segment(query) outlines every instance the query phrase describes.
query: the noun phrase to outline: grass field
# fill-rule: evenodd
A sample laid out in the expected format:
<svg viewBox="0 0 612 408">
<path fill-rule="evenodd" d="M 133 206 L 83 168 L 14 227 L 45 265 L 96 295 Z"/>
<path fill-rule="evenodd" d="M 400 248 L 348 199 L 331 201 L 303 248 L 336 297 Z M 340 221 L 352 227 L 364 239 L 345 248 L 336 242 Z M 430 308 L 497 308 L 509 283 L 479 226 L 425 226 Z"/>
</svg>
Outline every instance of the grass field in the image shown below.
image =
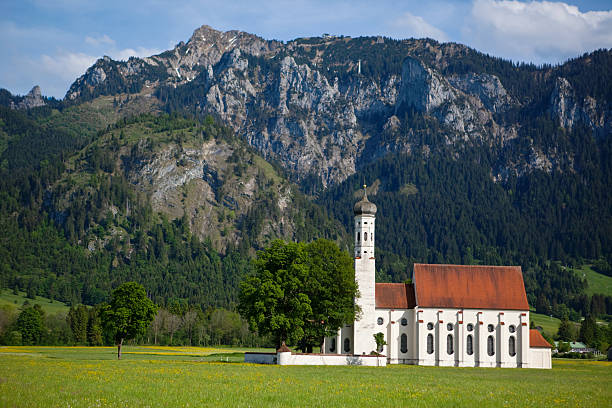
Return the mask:
<svg viewBox="0 0 612 408">
<path fill-rule="evenodd" d="M 545 332 L 551 335 L 556 334 L 559 326 L 561 322 L 560 319 L 541 314 L 536 313 L 532 312 L 528 315 L 530 316 L 530 321 L 533 321 L 536 326 L 542 327 Z"/>
<path fill-rule="evenodd" d="M 417 406 L 421 407 L 460 406 L 496 407 L 505 406 L 546 406 L 601 407 L 608 406 L 612 397 L 612 362 L 553 361 L 553 370 L 454 368 L 419 367 L 411 366 L 370 367 L 262 366 L 231 362 L 242 360 L 244 350 L 224 348 L 187 348 L 125 347 L 125 360 L 116 361 L 114 348 L 76 348 L 0 347 L 0 407 L 64 407 L 207 406 L 299 406 L 354 407 L 367 406 L 386 407 Z"/>
<path fill-rule="evenodd" d="M 599 294 L 603 294 L 608 296 L 612 296 L 612 277 L 607 276 L 599 273 L 593 270 L 588 265 L 584 265 L 579 269 L 575 269 L 576 274 L 582 279 L 586 278 L 588 284 L 588 288 L 584 291 L 590 295 L 597 293 Z"/>
<path fill-rule="evenodd" d="M 25 292 L 19 292 L 19 295 L 13 294 L 12 290 L 2 289 L 0 292 L 0 306 L 5 305 L 11 305 L 18 309 L 20 309 L 26 300 L 31 305 L 39 304 L 47 314 L 54 314 L 60 312 L 68 312 L 69 308 L 64 303 L 57 301 L 50 301 L 49 299 L 37 296 L 35 300 L 27 298 Z"/>
</svg>

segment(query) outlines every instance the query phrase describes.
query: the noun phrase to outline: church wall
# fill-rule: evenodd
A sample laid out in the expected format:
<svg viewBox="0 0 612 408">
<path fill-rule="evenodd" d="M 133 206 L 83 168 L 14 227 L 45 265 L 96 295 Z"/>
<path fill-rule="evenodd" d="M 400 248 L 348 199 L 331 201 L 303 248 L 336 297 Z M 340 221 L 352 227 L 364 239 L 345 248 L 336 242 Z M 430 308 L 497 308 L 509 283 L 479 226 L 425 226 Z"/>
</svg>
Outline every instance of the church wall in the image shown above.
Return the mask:
<svg viewBox="0 0 612 408">
<path fill-rule="evenodd" d="M 522 367 L 525 353 L 522 332 L 523 328 L 522 323 L 527 319 L 526 312 L 519 311 L 431 308 L 417 308 L 415 322 L 416 344 L 417 348 L 414 363 L 424 365 L 457 366 L 504 367 Z M 510 337 L 514 337 L 514 355 L 510 356 Z M 433 351 L 428 349 L 428 335 L 433 336 Z M 472 354 L 468 349 L 468 335 L 472 335 Z M 492 336 L 492 349 L 488 345 Z M 473 330 L 467 330 L 470 324 Z M 449 345 L 449 334 L 452 340 Z"/>
<path fill-rule="evenodd" d="M 551 348 L 530 348 L 530 368 L 550 369 L 552 368 L 551 361 Z"/>
<path fill-rule="evenodd" d="M 383 347 L 382 354 L 387 356 L 390 364 L 410 364 L 414 359 L 414 350 L 416 349 L 414 343 L 415 338 L 414 333 L 414 309 L 376 309 L 376 327 L 371 334 L 372 338 L 375 333 L 381 332 L 385 334 L 385 340 L 388 344 Z M 406 335 L 406 351 L 402 352 L 402 335 Z M 382 318 L 382 324 L 378 324 L 378 318 Z M 405 319 L 405 325 L 401 324 L 403 319 Z"/>
</svg>

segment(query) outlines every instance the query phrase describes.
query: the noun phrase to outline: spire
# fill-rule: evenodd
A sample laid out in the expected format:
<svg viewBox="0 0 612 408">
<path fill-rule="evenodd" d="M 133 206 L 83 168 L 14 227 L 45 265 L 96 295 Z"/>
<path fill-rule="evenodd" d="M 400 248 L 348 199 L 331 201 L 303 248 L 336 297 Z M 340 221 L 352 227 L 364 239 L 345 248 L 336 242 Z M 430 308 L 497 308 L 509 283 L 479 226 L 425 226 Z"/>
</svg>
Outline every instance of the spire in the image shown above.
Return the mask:
<svg viewBox="0 0 612 408">
<path fill-rule="evenodd" d="M 372 203 L 368 200 L 367 193 L 367 186 L 364 180 L 363 189 L 363 198 L 355 204 L 354 209 L 354 214 L 357 215 L 367 214 L 371 215 L 375 215 L 377 210 L 376 205 Z"/>
</svg>

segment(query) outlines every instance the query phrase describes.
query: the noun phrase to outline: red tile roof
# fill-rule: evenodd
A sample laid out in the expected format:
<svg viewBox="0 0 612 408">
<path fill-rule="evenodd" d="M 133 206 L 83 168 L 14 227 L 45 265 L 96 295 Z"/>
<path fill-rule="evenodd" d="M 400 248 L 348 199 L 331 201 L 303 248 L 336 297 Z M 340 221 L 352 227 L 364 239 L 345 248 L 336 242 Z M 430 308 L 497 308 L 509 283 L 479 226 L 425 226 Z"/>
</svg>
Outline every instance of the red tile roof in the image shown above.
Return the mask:
<svg viewBox="0 0 612 408">
<path fill-rule="evenodd" d="M 529 335 L 530 341 L 530 347 L 543 348 L 552 348 L 551 344 L 547 341 L 537 329 L 530 329 Z"/>
<path fill-rule="evenodd" d="M 376 308 L 391 309 L 408 309 L 413 308 L 416 306 L 414 294 L 414 285 L 401 283 L 376 283 L 375 290 L 375 296 Z"/>
<path fill-rule="evenodd" d="M 414 264 L 414 280 L 416 302 L 419 307 L 443 307 L 452 308 L 485 309 L 529 310 L 520 266 L 487 266 Z"/>
</svg>

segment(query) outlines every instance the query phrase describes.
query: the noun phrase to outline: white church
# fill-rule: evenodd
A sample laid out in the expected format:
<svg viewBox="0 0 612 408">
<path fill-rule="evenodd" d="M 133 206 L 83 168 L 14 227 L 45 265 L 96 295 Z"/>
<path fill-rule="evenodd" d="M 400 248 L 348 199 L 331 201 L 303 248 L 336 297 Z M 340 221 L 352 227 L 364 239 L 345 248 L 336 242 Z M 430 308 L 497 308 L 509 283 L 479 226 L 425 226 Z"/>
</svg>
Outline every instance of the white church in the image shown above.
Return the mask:
<svg viewBox="0 0 612 408">
<path fill-rule="evenodd" d="M 387 357 L 385 363 L 441 366 L 551 368 L 551 346 L 538 331 L 529 329 L 529 309 L 520 266 L 487 266 L 414 264 L 412 283 L 375 283 L 375 235 L 376 205 L 368 200 L 364 185 L 364 197 L 354 205 L 355 239 L 355 276 L 361 296 L 355 300 L 362 313 L 353 323 L 340 329 L 337 336 L 324 339 L 324 355 L 337 354 L 357 357 L 370 355 L 374 350 Z M 383 333 L 386 344 L 378 351 L 374 336 L 378 333 Z"/>
</svg>

